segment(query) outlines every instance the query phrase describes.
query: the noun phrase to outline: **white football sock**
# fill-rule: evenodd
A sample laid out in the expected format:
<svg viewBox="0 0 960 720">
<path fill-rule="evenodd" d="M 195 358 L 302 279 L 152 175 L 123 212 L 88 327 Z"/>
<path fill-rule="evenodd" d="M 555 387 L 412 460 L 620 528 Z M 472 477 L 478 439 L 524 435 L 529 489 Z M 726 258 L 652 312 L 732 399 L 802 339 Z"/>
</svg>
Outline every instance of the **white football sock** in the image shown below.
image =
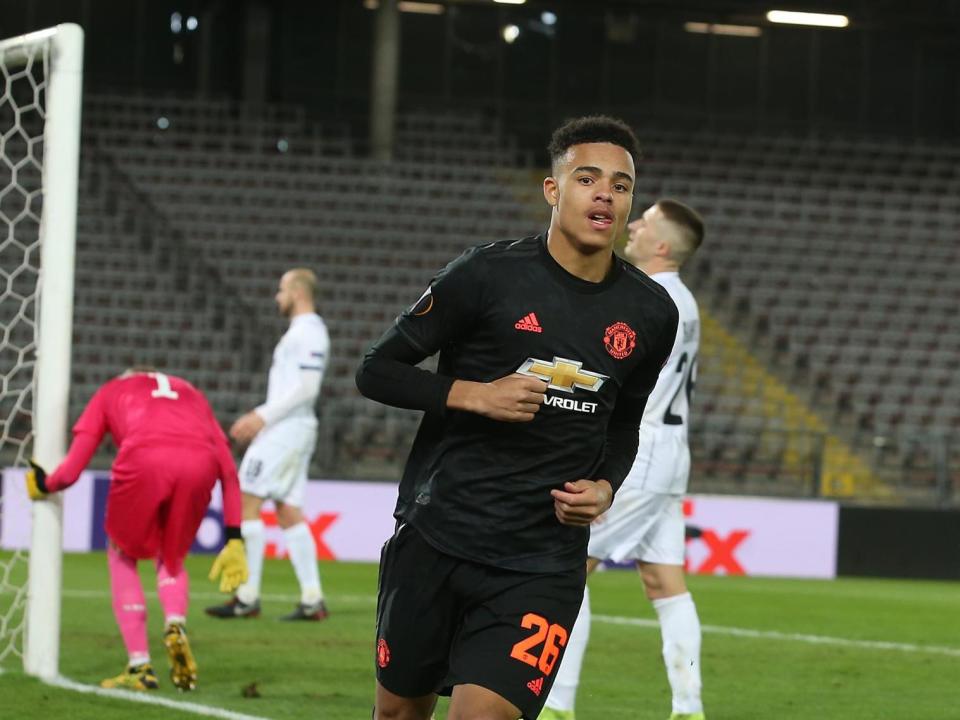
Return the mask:
<svg viewBox="0 0 960 720">
<path fill-rule="evenodd" d="M 128 656 L 128 666 L 135 667 L 146 663 L 150 663 L 150 655 L 147 653 L 135 653 Z"/>
<path fill-rule="evenodd" d="M 663 656 L 672 692 L 672 705 L 674 713 L 702 713 L 700 660 L 701 628 L 695 605 L 689 592 L 683 594 L 655 600 L 652 603 L 659 617 L 663 643 Z"/>
<path fill-rule="evenodd" d="M 572 632 L 568 639 L 560 665 L 556 670 L 556 679 L 546 701 L 546 707 L 556 710 L 574 711 L 577 691 L 584 658 L 590 635 L 591 621 L 591 611 L 589 595 L 589 589 L 585 587 L 583 600 Z"/>
<path fill-rule="evenodd" d="M 287 550 L 301 589 L 301 602 L 305 604 L 314 604 L 323 598 L 317 562 L 317 549 L 313 536 L 306 522 L 302 522 L 284 530 L 285 539 Z"/>
<path fill-rule="evenodd" d="M 263 562 L 265 547 L 265 534 L 264 523 L 260 518 L 255 520 L 243 520 L 241 526 L 241 533 L 243 537 L 248 568 L 248 580 L 237 588 L 236 594 L 238 599 L 245 604 L 252 604 L 259 598 L 262 575 Z"/>
</svg>

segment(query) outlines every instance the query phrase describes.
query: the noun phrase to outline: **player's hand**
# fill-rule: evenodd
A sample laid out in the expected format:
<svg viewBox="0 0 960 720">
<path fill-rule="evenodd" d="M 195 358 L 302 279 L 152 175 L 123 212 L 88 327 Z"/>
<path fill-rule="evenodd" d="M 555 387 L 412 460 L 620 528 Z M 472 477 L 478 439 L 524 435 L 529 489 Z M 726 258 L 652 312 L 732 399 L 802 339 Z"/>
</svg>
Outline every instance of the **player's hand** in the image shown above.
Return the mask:
<svg viewBox="0 0 960 720">
<path fill-rule="evenodd" d="M 248 569 L 243 540 L 234 538 L 227 541 L 215 560 L 209 574 L 209 579 L 215 582 L 220 577 L 219 591 L 226 593 L 231 593 L 244 582 L 248 579 Z"/>
<path fill-rule="evenodd" d="M 608 481 L 602 479 L 596 481 L 582 479 L 572 482 L 565 482 L 563 490 L 551 489 L 551 494 L 554 499 L 556 517 L 562 524 L 574 526 L 588 526 L 595 519 L 604 513 L 611 505 L 613 497 L 612 487 Z"/>
<path fill-rule="evenodd" d="M 32 459 L 30 461 L 30 467 L 27 471 L 25 480 L 27 492 L 31 500 L 35 501 L 45 499 L 49 494 L 46 488 L 45 482 L 46 478 L 46 471 Z"/>
<path fill-rule="evenodd" d="M 242 445 L 249 444 L 263 428 L 265 425 L 265 420 L 254 411 L 250 411 L 243 415 L 234 422 L 229 431 L 229 435 L 233 440 Z"/>
<path fill-rule="evenodd" d="M 532 420 L 544 401 L 547 383 L 536 378 L 515 373 L 488 383 L 479 383 L 463 381 L 455 382 L 448 397 L 448 405 L 456 409 L 464 409 L 498 421 L 509 422 L 528 422 Z"/>
</svg>

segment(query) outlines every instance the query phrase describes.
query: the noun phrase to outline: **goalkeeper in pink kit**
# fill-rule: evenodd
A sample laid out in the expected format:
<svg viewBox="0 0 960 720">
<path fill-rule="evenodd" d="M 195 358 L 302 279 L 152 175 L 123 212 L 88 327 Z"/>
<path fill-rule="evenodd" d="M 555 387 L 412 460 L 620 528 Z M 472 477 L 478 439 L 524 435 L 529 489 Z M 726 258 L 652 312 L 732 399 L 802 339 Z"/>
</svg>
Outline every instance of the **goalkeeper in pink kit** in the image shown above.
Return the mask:
<svg viewBox="0 0 960 720">
<path fill-rule="evenodd" d="M 213 485 L 221 479 L 226 544 L 214 562 L 209 579 L 220 577 L 220 590 L 231 593 L 248 575 L 240 529 L 241 503 L 236 467 L 225 436 L 203 394 L 184 379 L 158 372 L 131 370 L 103 385 L 94 395 L 73 428 L 74 438 L 67 456 L 51 475 L 34 463 L 26 476 L 29 496 L 36 501 L 72 485 L 93 456 L 105 433 L 110 432 L 118 448 L 108 495 L 105 522 L 114 612 L 129 656 L 126 671 L 101 683 L 102 687 L 150 690 L 159 687 L 148 651 L 145 597 L 136 568 L 138 559 L 156 559 L 157 591 L 165 616 L 164 644 L 170 661 L 172 683 L 182 691 L 196 688 L 197 668 L 184 629 L 188 605 L 188 576 L 182 565 L 209 504 Z"/>
</svg>

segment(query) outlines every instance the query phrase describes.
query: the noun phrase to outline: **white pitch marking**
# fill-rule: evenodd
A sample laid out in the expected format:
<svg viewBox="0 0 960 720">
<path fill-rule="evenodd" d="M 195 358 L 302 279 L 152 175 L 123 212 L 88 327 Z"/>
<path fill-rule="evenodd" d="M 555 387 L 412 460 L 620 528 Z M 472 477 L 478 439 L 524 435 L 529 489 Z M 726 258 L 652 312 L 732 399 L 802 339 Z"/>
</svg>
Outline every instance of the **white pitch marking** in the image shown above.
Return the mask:
<svg viewBox="0 0 960 720">
<path fill-rule="evenodd" d="M 863 640 L 796 633 L 786 633 L 775 631 L 763 631 L 744 628 L 704 625 L 702 629 L 704 633 L 761 639 L 766 639 L 879 650 L 893 650 L 912 653 L 926 653 L 960 657 L 960 648 L 946 646 L 924 645 L 873 640 Z M 657 628 L 660 624 L 655 620 L 642 618 L 602 615 L 593 615 L 593 619 L 603 623 L 650 628 Z M 109 593 L 105 591 L 83 590 L 63 590 L 64 597 L 88 598 L 102 598 L 109 597 Z M 345 595 L 330 596 L 334 601 L 339 600 L 349 603 L 373 603 L 377 598 L 373 595 Z M 261 596 L 264 601 L 297 601 L 300 597 L 295 595 L 269 594 Z M 192 598 L 203 599 L 218 599 L 226 596 L 213 592 L 190 593 Z"/>
<path fill-rule="evenodd" d="M 884 641 L 861 640 L 795 633 L 784 633 L 776 631 L 762 631 L 743 628 L 703 625 L 701 630 L 705 633 L 762 639 L 782 640 L 807 643 L 880 650 L 893 650 L 916 653 L 929 653 L 960 657 L 960 648 L 944 646 L 922 645 Z M 604 615 L 592 615 L 593 620 L 609 624 L 656 628 L 660 625 L 656 620 Z"/>
<path fill-rule="evenodd" d="M 113 689 L 106 689 L 94 686 L 82 684 L 65 677 L 60 676 L 52 680 L 45 681 L 48 685 L 87 694 L 152 705 L 161 706 L 205 716 L 230 720 L 270 720 L 268 718 L 240 713 L 224 709 L 191 702 L 180 701 L 148 694 L 144 692 Z"/>
</svg>

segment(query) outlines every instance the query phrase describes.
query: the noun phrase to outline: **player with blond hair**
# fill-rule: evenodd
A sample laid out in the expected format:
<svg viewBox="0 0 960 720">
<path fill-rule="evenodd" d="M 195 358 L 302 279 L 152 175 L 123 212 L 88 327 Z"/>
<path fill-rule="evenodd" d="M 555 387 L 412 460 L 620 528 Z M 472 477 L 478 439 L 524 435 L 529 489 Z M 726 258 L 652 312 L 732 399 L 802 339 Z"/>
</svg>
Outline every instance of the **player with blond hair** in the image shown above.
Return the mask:
<svg viewBox="0 0 960 720">
<path fill-rule="evenodd" d="M 243 501 L 242 533 L 245 541 L 250 576 L 228 603 L 207 608 L 206 613 L 217 618 L 255 617 L 260 614 L 260 590 L 266 541 L 261 509 L 266 500 L 274 501 L 278 523 L 283 530 L 286 547 L 301 589 L 300 603 L 283 620 L 324 620 L 328 615 L 318 570 L 316 542 L 302 512 L 310 459 L 316 445 L 318 424 L 315 409 L 328 356 L 330 342 L 325 322 L 316 312 L 315 301 L 318 285 L 316 275 L 307 268 L 293 268 L 282 275 L 275 298 L 279 312 L 290 320 L 290 326 L 275 348 L 270 369 L 266 402 L 238 418 L 230 429 L 230 436 L 241 445 L 249 444 L 239 470 Z"/>
</svg>

